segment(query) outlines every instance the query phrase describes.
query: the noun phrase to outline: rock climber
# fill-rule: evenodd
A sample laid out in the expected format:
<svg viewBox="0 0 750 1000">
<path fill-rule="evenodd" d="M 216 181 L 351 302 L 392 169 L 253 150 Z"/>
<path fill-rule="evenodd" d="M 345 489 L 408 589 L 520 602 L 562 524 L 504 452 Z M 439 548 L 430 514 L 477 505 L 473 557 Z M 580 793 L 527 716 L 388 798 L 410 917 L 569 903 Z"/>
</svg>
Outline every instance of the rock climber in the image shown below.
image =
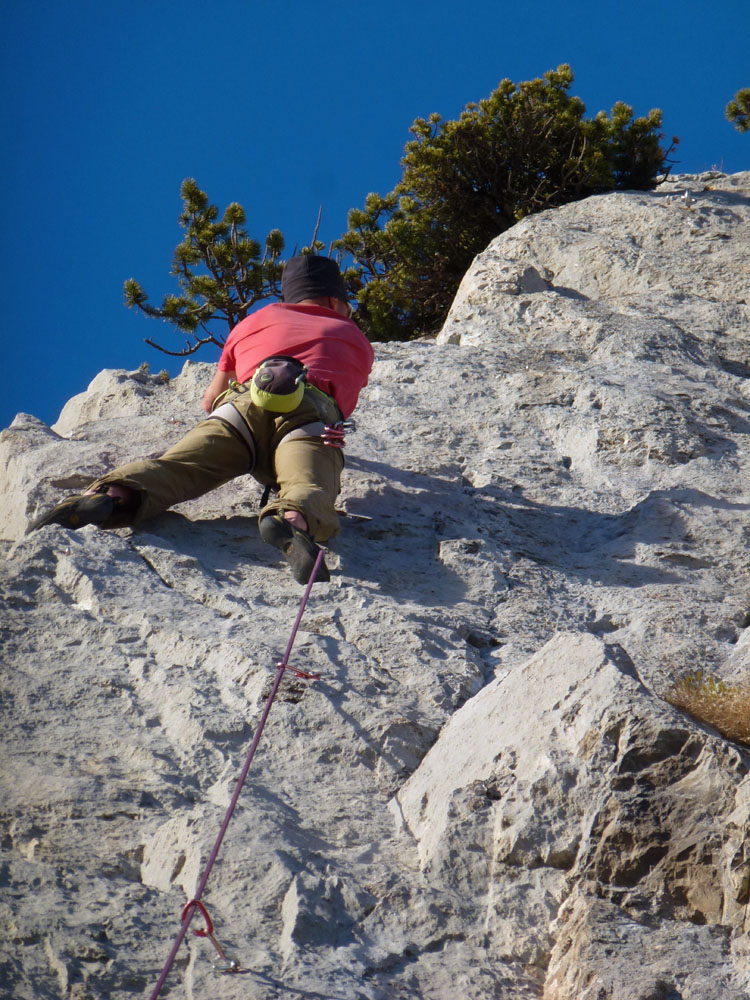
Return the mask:
<svg viewBox="0 0 750 1000">
<path fill-rule="evenodd" d="M 340 526 L 335 507 L 343 464 L 344 424 L 356 406 L 361 389 L 367 384 L 374 358 L 372 346 L 353 320 L 345 284 L 336 262 L 323 256 L 301 255 L 289 259 L 282 272 L 282 301 L 265 306 L 236 325 L 227 339 L 214 376 L 202 399 L 207 416 L 158 459 L 137 461 L 121 466 L 94 481 L 84 494 L 69 497 L 31 523 L 28 532 L 53 523 L 74 530 L 90 523 L 106 529 L 134 526 L 180 502 L 195 498 L 246 472 L 277 493 L 258 513 L 261 538 L 281 550 L 297 582 L 307 583 L 319 552 L 318 544 L 336 535 Z M 315 581 L 331 579 L 322 561 Z"/>
</svg>

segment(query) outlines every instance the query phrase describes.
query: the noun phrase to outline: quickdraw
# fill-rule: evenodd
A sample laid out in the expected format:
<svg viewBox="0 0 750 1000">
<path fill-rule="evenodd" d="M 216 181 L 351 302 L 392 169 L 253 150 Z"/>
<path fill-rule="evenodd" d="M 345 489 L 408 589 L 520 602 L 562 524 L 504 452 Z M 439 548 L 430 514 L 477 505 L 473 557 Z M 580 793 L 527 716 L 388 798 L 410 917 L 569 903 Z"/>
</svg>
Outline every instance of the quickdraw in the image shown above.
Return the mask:
<svg viewBox="0 0 750 1000">
<path fill-rule="evenodd" d="M 215 948 L 217 955 L 212 964 L 216 970 L 223 973 L 239 971 L 239 962 L 234 958 L 228 956 L 214 935 L 213 923 L 204 905 L 199 900 L 195 899 L 185 904 L 181 914 L 181 921 L 185 921 L 192 909 L 198 909 L 204 919 L 206 927 L 192 931 L 196 936 L 208 938 Z"/>
<path fill-rule="evenodd" d="M 324 430 L 321 436 L 324 444 L 333 447 L 341 449 L 345 448 L 345 436 L 347 431 L 354 431 L 356 428 L 353 420 L 342 421 L 342 420 L 333 425 L 325 425 Z"/>
</svg>

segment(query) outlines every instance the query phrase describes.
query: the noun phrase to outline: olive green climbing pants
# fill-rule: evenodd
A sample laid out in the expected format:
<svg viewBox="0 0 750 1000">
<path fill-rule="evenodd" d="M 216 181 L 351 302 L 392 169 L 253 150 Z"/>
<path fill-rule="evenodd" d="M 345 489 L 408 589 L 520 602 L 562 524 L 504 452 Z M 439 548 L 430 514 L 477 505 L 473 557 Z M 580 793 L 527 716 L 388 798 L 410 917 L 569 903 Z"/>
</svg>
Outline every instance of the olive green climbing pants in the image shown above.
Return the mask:
<svg viewBox="0 0 750 1000">
<path fill-rule="evenodd" d="M 211 416 L 199 423 L 159 458 L 132 462 L 115 469 L 95 481 L 91 488 L 114 484 L 125 485 L 138 493 L 140 504 L 132 513 L 121 512 L 101 526 L 107 528 L 134 526 L 178 503 L 198 497 L 239 476 L 250 473 L 263 485 L 278 484 L 278 496 L 260 511 L 260 517 L 277 510 L 296 510 L 305 518 L 310 533 L 316 541 L 325 541 L 339 532 L 339 521 L 335 508 L 344 460 L 340 449 L 325 445 L 321 437 L 323 426 L 341 420 L 341 414 L 333 399 L 308 385 L 302 401 L 291 413 L 273 413 L 256 406 L 244 386 L 237 386 L 220 397 Z"/>
</svg>

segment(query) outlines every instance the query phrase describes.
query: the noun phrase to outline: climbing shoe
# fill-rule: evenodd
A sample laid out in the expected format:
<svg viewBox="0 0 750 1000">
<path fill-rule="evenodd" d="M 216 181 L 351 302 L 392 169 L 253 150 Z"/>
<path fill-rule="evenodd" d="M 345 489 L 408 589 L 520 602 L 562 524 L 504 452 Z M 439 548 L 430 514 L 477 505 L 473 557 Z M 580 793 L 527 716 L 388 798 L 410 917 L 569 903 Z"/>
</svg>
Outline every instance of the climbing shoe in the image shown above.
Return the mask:
<svg viewBox="0 0 750 1000">
<path fill-rule="evenodd" d="M 117 507 L 121 505 L 120 498 L 112 497 L 103 492 L 98 492 L 93 494 L 81 495 L 69 497 L 33 521 L 26 530 L 27 534 L 44 526 L 55 524 L 74 530 L 89 524 L 99 525 L 107 521 Z"/>
<path fill-rule="evenodd" d="M 308 583 L 320 549 L 307 532 L 295 527 L 280 514 L 268 514 L 259 521 L 259 531 L 263 540 L 281 550 L 297 582 L 304 585 Z M 322 560 L 314 582 L 326 582 L 331 579 L 326 563 Z"/>
</svg>

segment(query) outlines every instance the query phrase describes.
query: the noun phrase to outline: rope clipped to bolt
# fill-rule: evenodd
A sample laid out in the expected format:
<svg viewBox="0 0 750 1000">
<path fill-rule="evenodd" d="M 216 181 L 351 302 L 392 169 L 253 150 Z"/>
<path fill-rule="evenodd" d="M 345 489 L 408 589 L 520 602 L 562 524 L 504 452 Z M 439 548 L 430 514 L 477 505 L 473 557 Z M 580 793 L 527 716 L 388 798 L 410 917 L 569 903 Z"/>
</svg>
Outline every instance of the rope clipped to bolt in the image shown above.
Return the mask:
<svg viewBox="0 0 750 1000">
<path fill-rule="evenodd" d="M 214 935 L 213 925 L 201 898 L 219 853 L 221 845 L 238 801 L 270 711 L 285 672 L 289 670 L 299 677 L 307 679 L 319 679 L 319 674 L 304 672 L 288 666 L 291 652 L 312 587 L 323 559 L 323 549 L 319 550 L 297 614 L 283 658 L 276 666 L 277 672 L 232 797 L 204 871 L 199 882 L 194 898 L 186 903 L 181 914 L 181 927 L 158 980 L 148 1000 L 155 1000 L 159 995 L 196 912 L 199 911 L 206 923 L 205 929 L 194 931 L 197 936 L 206 937 L 211 941 L 217 953 L 214 965 L 217 971 L 232 972 L 240 970 L 236 960 L 228 957 Z"/>
</svg>

